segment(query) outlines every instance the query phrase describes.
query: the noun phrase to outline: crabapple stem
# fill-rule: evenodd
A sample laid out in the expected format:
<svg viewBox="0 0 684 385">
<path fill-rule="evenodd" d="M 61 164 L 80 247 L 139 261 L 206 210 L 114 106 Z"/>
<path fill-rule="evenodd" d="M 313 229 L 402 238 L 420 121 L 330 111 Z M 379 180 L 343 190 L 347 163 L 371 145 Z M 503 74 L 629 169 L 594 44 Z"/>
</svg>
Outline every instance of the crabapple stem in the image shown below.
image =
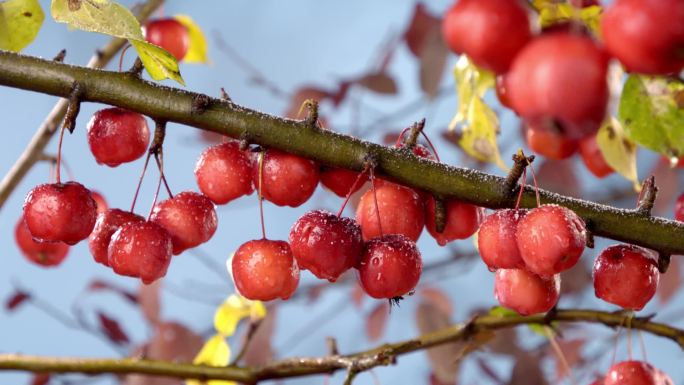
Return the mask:
<svg viewBox="0 0 684 385">
<path fill-rule="evenodd" d="M 222 100 L 228 101 L 232 101 L 232 100 L 228 94 L 222 86 L 220 89 L 220 95 Z"/>
<path fill-rule="evenodd" d="M 169 196 L 169 198 L 173 198 L 173 195 L 170 188 L 164 172 L 163 153 L 163 149 L 162 151 L 161 147 L 158 153 L 154 154 L 155 160 L 157 164 L 159 172 L 160 172 L 160 178 L 163 182 Z"/>
<path fill-rule="evenodd" d="M 119 56 L 118 68 L 119 72 L 122 72 L 123 59 L 124 59 L 126 51 L 132 46 L 130 44 L 126 44 L 121 51 L 121 52 Z"/>
<path fill-rule="evenodd" d="M 60 129 L 60 134 L 59 138 L 57 155 L 56 176 L 57 183 L 61 183 L 61 153 L 64 133 L 65 129 L 72 133 L 76 124 L 76 119 L 80 110 L 80 102 L 79 98 L 81 93 L 81 89 L 78 83 L 74 83 L 68 101 L 67 111 L 66 112 L 63 123 Z"/>
<path fill-rule="evenodd" d="M 637 206 L 636 211 L 646 216 L 650 215 L 656 199 L 658 190 L 657 186 L 655 184 L 655 179 L 654 175 L 652 175 L 645 180 L 644 180 L 641 191 L 639 197 Z"/>
<path fill-rule="evenodd" d="M 247 351 L 251 341 L 253 337 L 258 330 L 262 323 L 263 319 L 259 319 L 255 320 L 250 320 L 247 331 L 244 338 L 244 341 L 238 354 L 228 366 L 233 366 L 237 365 L 242 358 L 243 358 Z"/>
<path fill-rule="evenodd" d="M 446 206 L 444 201 L 441 197 L 434 196 L 435 204 L 435 229 L 439 234 L 443 233 L 446 225 Z"/>
<path fill-rule="evenodd" d="M 503 187 L 506 193 L 511 195 L 515 192 L 515 188 L 522 176 L 523 185 L 525 181 L 524 172 L 528 165 L 534 161 L 535 157 L 534 154 L 526 158 L 521 148 L 511 157 L 514 163 L 508 174 L 505 179 Z"/>
<path fill-rule="evenodd" d="M 56 169 L 56 181 L 58 184 L 61 183 L 61 166 L 60 168 L 61 162 L 61 153 L 63 138 L 65 129 L 63 124 L 60 129 L 60 133 L 59 137 L 57 154 Z"/>
<path fill-rule="evenodd" d="M 266 234 L 264 221 L 263 198 L 262 190 L 263 178 L 263 164 L 265 152 L 265 149 L 263 149 L 259 152 L 259 156 L 258 185 L 258 194 L 260 217 L 261 226 L 262 234 L 262 239 L 266 239 Z"/>
<path fill-rule="evenodd" d="M 380 217 L 378 201 L 377 202 L 376 183 L 374 172 L 374 167 L 369 168 L 371 184 L 375 208 L 376 216 L 378 223 L 379 232 L 381 237 L 385 234 L 384 233 L 382 229 L 381 217 Z"/>
<path fill-rule="evenodd" d="M 160 173 L 159 176 L 157 186 L 155 192 L 152 203 L 150 207 L 150 210 L 147 217 L 147 221 L 149 221 L 154 211 L 154 208 L 157 202 L 162 182 L 163 178 L 162 168 L 160 166 L 159 168 Z M 159 162 L 156 156 L 155 154 L 155 160 L 156 158 L 158 163 Z"/>
<path fill-rule="evenodd" d="M 152 154 L 153 153 L 148 153 L 140 176 L 139 179 L 135 192 L 131 206 L 130 212 L 133 213 L 140 189 L 149 163 L 150 158 Z"/>
<path fill-rule="evenodd" d="M 67 52 L 66 49 L 63 49 L 59 51 L 59 52 L 52 60 L 56 62 L 63 62 L 65 58 Z"/>
<path fill-rule="evenodd" d="M 369 169 L 368 165 L 357 177 L 348 192 L 344 202 L 343 203 L 337 214 L 338 217 L 340 217 L 345 208 L 349 201 L 353 192 L 355 192 L 358 184 L 369 170 Z"/>
<path fill-rule="evenodd" d="M 577 382 L 572 372 L 572 370 L 562 349 L 556 340 L 555 334 L 552 328 L 548 326 L 544 326 L 544 330 L 551 346 L 558 358 L 563 368 L 567 373 L 569 378 L 572 385 L 577 385 Z"/>
<path fill-rule="evenodd" d="M 408 137 L 404 141 L 404 148 L 412 149 L 416 146 L 418 137 L 422 132 L 425 126 L 425 121 L 426 123 L 425 117 L 419 121 L 415 122 L 409 129 L 409 133 Z"/>
</svg>

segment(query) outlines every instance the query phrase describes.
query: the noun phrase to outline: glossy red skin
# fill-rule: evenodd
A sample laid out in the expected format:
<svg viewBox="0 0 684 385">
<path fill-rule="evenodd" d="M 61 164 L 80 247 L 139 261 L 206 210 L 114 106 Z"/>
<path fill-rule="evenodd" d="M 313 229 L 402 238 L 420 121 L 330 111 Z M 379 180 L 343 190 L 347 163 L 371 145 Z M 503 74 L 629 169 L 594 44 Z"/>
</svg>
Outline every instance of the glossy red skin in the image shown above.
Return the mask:
<svg viewBox="0 0 684 385">
<path fill-rule="evenodd" d="M 536 153 L 542 155 L 547 158 L 556 160 L 560 160 L 568 158 L 574 154 L 578 148 L 578 142 L 558 132 L 548 129 L 528 127 L 526 130 L 526 140 L 530 149 Z"/>
<path fill-rule="evenodd" d="M 579 151 L 582 159 L 588 170 L 594 175 L 599 178 L 602 178 L 607 176 L 614 172 L 613 168 L 608 165 L 597 143 L 595 134 L 581 140 L 579 146 Z"/>
<path fill-rule="evenodd" d="M 676 203 L 675 202 L 674 216 L 675 220 L 680 221 L 684 221 L 684 193 L 678 197 Z"/>
<path fill-rule="evenodd" d="M 445 15 L 442 25 L 442 34 L 447 45 L 453 52 L 466 54 L 477 65 L 497 73 L 505 73 L 509 68 L 515 56 L 532 37 L 527 11 L 520 1 L 513 0 L 459 0 Z"/>
<path fill-rule="evenodd" d="M 15 239 L 18 247 L 26 259 L 36 264 L 46 267 L 51 267 L 59 265 L 67 257 L 69 250 L 69 246 L 61 242 L 45 242 L 43 243 L 34 241 L 26 225 L 22 216 L 17 223 L 15 227 Z"/>
<path fill-rule="evenodd" d="M 440 246 L 444 246 L 448 243 L 455 240 L 468 238 L 474 234 L 478 229 L 483 219 L 484 215 L 483 208 L 455 200 L 447 200 L 445 203 L 446 218 L 444 230 L 441 234 L 436 231 L 435 216 L 435 198 L 430 195 L 425 204 L 425 226 L 430 235 L 434 238 Z"/>
<path fill-rule="evenodd" d="M 657 255 L 652 251 L 634 245 L 618 244 L 609 247 L 602 251 L 596 259 L 593 268 L 593 279 L 595 295 L 599 298 L 628 310 L 641 310 L 656 293 L 660 274 L 658 270 Z"/>
<path fill-rule="evenodd" d="M 130 222 L 122 226 L 112 235 L 108 250 L 108 261 L 114 272 L 121 275 L 140 278 L 145 284 L 149 284 L 165 275 L 171 260 L 172 252 L 172 244 L 171 237 L 165 229 L 149 220 L 141 222 Z"/>
<path fill-rule="evenodd" d="M 319 182 L 319 167 L 312 161 L 296 155 L 273 149 L 269 149 L 264 153 L 263 166 L 263 179 L 262 194 L 263 198 L 279 206 L 298 207 L 307 201 L 313 194 Z M 257 153 L 253 160 L 253 181 L 255 188 L 259 189 L 259 157 Z"/>
<path fill-rule="evenodd" d="M 609 370 L 604 380 L 604 385 L 663 385 L 656 380 L 656 369 L 651 365 L 645 362 L 639 361 L 623 361 L 612 366 Z"/>
<path fill-rule="evenodd" d="M 510 94 L 509 94 L 505 75 L 498 75 L 496 78 L 495 89 L 497 97 L 502 106 L 509 108 L 513 108 L 510 101 Z"/>
<path fill-rule="evenodd" d="M 524 268 L 525 265 L 519 252 L 516 237 L 516 231 L 518 223 L 529 211 L 522 209 L 502 209 L 496 211 L 485 217 L 479 229 L 478 238 L 478 249 L 481 257 L 490 270 L 501 269 L 505 269 Z"/>
<path fill-rule="evenodd" d="M 183 24 L 176 20 L 171 18 L 150 21 L 145 28 L 145 39 L 149 42 L 163 48 L 170 53 L 179 61 L 183 59 L 187 53 L 190 43 L 189 33 L 187 29 Z"/>
<path fill-rule="evenodd" d="M 97 208 L 97 213 L 99 214 L 105 212 L 109 209 L 109 207 L 104 197 L 99 192 L 91 190 L 91 197 L 95 200 Z"/>
<path fill-rule="evenodd" d="M 23 206 L 25 219 L 28 229 L 35 240 L 46 242 L 62 242 L 72 245 L 88 237 L 95 224 L 97 213 L 97 206 L 88 189 L 76 182 L 68 182 L 66 183 L 44 184 L 37 186 L 28 193 Z"/>
<path fill-rule="evenodd" d="M 580 7 L 582 8 L 591 6 L 596 5 L 601 5 L 599 0 L 570 0 L 570 4 L 571 4 L 576 7 Z"/>
<path fill-rule="evenodd" d="M 207 148 L 197 160 L 194 172 L 198 186 L 201 192 L 216 204 L 225 204 L 240 197 L 251 194 L 254 190 L 252 179 L 252 166 L 250 153 L 246 150 L 241 150 L 239 142 L 231 140 L 230 141 Z"/>
<path fill-rule="evenodd" d="M 145 118 L 141 114 L 116 107 L 112 107 L 97 111 L 90 120 L 87 127 L 87 138 L 90 149 L 98 164 L 104 164 L 114 168 L 120 164 L 130 162 L 138 159 L 145 154 L 150 140 L 150 132 Z"/>
<path fill-rule="evenodd" d="M 150 220 L 162 226 L 171 236 L 173 243 L 173 254 L 178 255 L 187 249 L 195 247 L 209 240 L 215 232 L 218 224 L 217 216 L 214 205 L 209 198 L 202 194 L 190 191 L 184 191 L 171 198 L 158 203 L 154 207 Z"/>
<path fill-rule="evenodd" d="M 297 220 L 291 229 L 289 236 L 290 247 L 299 267 L 310 271 L 318 278 L 335 282 L 340 275 L 358 263 L 363 249 L 363 241 L 360 227 L 355 220 L 344 217 L 339 217 L 332 213 L 321 210 L 315 210 L 307 213 Z"/>
<path fill-rule="evenodd" d="M 495 275 L 494 292 L 496 298 L 502 306 L 515 311 L 522 315 L 529 315 L 546 312 L 552 309 L 558 300 L 560 292 L 560 275 L 554 275 L 553 277 L 545 278 L 534 274 L 524 269 L 499 269 Z"/>
<path fill-rule="evenodd" d="M 367 173 L 360 180 L 354 188 L 354 185 L 360 174 L 359 172 L 349 170 L 340 168 L 330 168 L 320 171 L 320 178 L 321 184 L 340 197 L 344 197 L 359 190 L 369 179 Z M 353 186 L 353 191 L 350 191 Z"/>
<path fill-rule="evenodd" d="M 532 210 L 519 221 L 516 231 L 516 239 L 520 254 L 528 270 L 542 276 L 551 276 L 572 268 L 578 261 L 584 249 L 586 242 L 586 228 L 583 220 L 571 210 L 557 205 L 543 205 Z"/>
<path fill-rule="evenodd" d="M 618 0 L 605 10 L 601 20 L 601 29 L 603 42 L 607 50 L 623 64 L 628 71 L 649 74 L 675 74 L 684 69 L 684 4 L 681 0 Z"/>
<path fill-rule="evenodd" d="M 422 200 L 417 192 L 413 189 L 390 182 L 376 180 L 375 185 L 380 220 L 383 234 L 403 234 L 415 242 L 421 235 L 425 222 L 424 210 Z M 373 189 L 369 189 L 361 198 L 356 210 L 356 220 L 361 226 L 363 238 L 367 241 L 381 235 L 380 226 L 378 226 L 378 218 L 374 196 Z"/>
<path fill-rule="evenodd" d="M 421 255 L 416 245 L 411 239 L 399 234 L 391 234 L 369 240 L 365 245 L 361 259 L 357 267 L 359 272 L 359 280 L 364 291 L 373 298 L 383 299 L 390 299 L 403 296 L 412 291 L 418 283 L 422 272 L 422 260 Z"/>
<path fill-rule="evenodd" d="M 609 93 L 607 82 L 608 57 L 590 37 L 561 32 L 544 34 L 534 39 L 517 55 L 506 78 L 510 101 L 515 111 L 530 124 L 543 128 L 560 127 L 565 136 L 572 139 L 578 139 L 596 132 L 604 119 Z"/>
<path fill-rule="evenodd" d="M 88 243 L 91 254 L 97 262 L 106 266 L 110 266 L 108 254 L 108 248 L 113 234 L 122 226 L 128 223 L 135 222 L 144 222 L 145 220 L 142 216 L 126 211 L 118 209 L 111 209 L 99 214 L 95 226 L 88 239 Z"/>
<path fill-rule="evenodd" d="M 300 272 L 288 243 L 284 241 L 276 241 L 264 239 L 248 241 L 240 246 L 232 258 L 232 275 L 238 292 L 247 299 L 266 301 L 278 299 L 289 299 L 295 291 L 299 282 Z"/>
</svg>

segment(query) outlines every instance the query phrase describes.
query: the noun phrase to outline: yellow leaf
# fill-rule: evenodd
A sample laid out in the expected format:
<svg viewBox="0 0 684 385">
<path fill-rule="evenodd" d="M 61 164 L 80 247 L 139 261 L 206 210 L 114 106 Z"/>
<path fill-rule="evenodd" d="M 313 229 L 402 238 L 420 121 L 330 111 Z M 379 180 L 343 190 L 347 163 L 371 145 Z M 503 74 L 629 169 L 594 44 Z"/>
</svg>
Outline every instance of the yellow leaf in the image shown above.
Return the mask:
<svg viewBox="0 0 684 385">
<path fill-rule="evenodd" d="M 636 161 L 637 148 L 636 144 L 627 137 L 619 121 L 615 117 L 605 121 L 597 133 L 596 140 L 604 158 L 608 164 L 618 173 L 633 183 L 635 190 L 639 191 L 641 187 L 638 180 L 637 173 L 637 159 Z"/>
<path fill-rule="evenodd" d="M 44 14 L 38 0 L 9 0 L 4 2 L 0 2 L 0 49 L 18 52 L 31 43 L 37 35 L 41 27 L 44 20 Z"/>
<path fill-rule="evenodd" d="M 467 115 L 468 124 L 463 126 L 459 143 L 463 150 L 471 156 L 481 161 L 494 163 L 505 171 L 507 167 L 500 157 L 496 139 L 499 128 L 498 118 L 492 109 L 486 105 L 480 97 L 474 97 L 470 104 Z"/>
<path fill-rule="evenodd" d="M 214 326 L 217 332 L 225 336 L 229 336 L 233 335 L 238 324 L 243 319 L 249 317 L 253 320 L 259 320 L 264 318 L 266 314 L 266 309 L 262 302 L 249 300 L 239 295 L 233 294 L 226 299 L 219 307 L 216 312 L 214 318 Z"/>
<path fill-rule="evenodd" d="M 145 41 L 140 24 L 133 14 L 125 7 L 117 3 L 106 0 L 53 0 L 51 9 L 53 18 L 58 22 L 66 23 L 70 27 L 76 28 L 87 31 L 100 33 L 116 37 L 128 39 L 137 51 L 147 71 L 154 80 L 162 80 L 168 78 L 175 80 L 184 85 L 175 57 L 160 47 L 156 46 Z"/>
<path fill-rule="evenodd" d="M 459 106 L 457 112 L 450 125 L 450 129 L 453 129 L 456 125 L 465 121 L 470 103 L 474 97 L 482 97 L 488 89 L 492 88 L 495 84 L 495 79 L 493 74 L 487 71 L 480 69 L 473 64 L 466 55 L 461 55 L 454 68 L 453 73 L 456 83 Z"/>
<path fill-rule="evenodd" d="M 208 63 L 209 61 L 207 54 L 207 43 L 205 35 L 199 26 L 195 23 L 193 19 L 186 15 L 179 14 L 173 17 L 187 28 L 189 35 L 189 45 L 188 50 L 183 60 L 187 63 Z"/>
<path fill-rule="evenodd" d="M 595 5 L 587 7 L 579 8 L 565 2 L 561 3 L 547 0 L 535 0 L 532 5 L 539 13 L 539 23 L 542 28 L 548 27 L 555 24 L 571 21 L 579 21 L 590 29 L 592 33 L 598 35 L 600 23 L 600 19 L 602 12 L 602 7 Z"/>
<path fill-rule="evenodd" d="M 217 334 L 206 341 L 203 347 L 193 361 L 193 364 L 220 367 L 226 367 L 229 363 L 231 353 L 230 348 L 226 342 L 224 336 Z M 231 381 L 215 380 L 204 381 L 194 380 L 186 380 L 186 385 L 201 385 L 205 384 L 212 385 L 232 385 L 237 383 Z"/>
</svg>

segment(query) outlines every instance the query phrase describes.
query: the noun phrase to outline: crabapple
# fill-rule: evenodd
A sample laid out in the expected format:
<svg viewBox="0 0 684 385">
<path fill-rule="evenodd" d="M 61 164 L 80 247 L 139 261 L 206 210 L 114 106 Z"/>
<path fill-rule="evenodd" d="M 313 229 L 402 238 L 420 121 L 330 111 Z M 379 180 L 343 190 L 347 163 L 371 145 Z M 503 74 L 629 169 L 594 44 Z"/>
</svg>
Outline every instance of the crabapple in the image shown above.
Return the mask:
<svg viewBox="0 0 684 385">
<path fill-rule="evenodd" d="M 299 282 L 300 271 L 288 243 L 284 241 L 276 241 L 265 239 L 259 239 L 246 242 L 240 246 L 233 256 L 231 264 L 232 275 L 238 292 L 246 298 L 253 300 L 269 301 L 280 298 L 287 299 L 294 293 Z"/>
</svg>

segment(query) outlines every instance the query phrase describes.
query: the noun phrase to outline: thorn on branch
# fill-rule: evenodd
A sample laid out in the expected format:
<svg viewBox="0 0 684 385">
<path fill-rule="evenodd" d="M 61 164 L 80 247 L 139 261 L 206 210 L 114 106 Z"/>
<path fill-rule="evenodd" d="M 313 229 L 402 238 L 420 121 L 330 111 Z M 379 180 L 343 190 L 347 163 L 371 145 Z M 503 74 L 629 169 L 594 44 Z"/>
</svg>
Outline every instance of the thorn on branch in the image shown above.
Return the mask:
<svg viewBox="0 0 684 385">
<path fill-rule="evenodd" d="M 317 127 L 318 123 L 319 115 L 319 110 L 318 112 L 319 105 L 317 101 L 313 99 L 306 99 L 303 103 L 300 109 L 300 114 L 302 109 L 306 108 L 308 112 L 306 117 L 303 121 L 307 126 L 312 127 Z"/>
<path fill-rule="evenodd" d="M 339 352 L 336 339 L 333 337 L 326 337 L 326 342 L 328 355 L 332 356 L 336 356 L 339 355 Z"/>
<path fill-rule="evenodd" d="M 69 131 L 69 133 L 73 133 L 76 125 L 76 120 L 78 115 L 80 111 L 80 99 L 82 92 L 80 84 L 74 82 L 70 96 L 69 95 L 67 110 L 64 119 L 63 128 Z"/>
<path fill-rule="evenodd" d="M 446 222 L 446 206 L 445 202 L 442 198 L 434 196 L 435 206 L 435 228 L 438 233 L 443 233 L 445 228 Z"/>
<path fill-rule="evenodd" d="M 418 139 L 422 132 L 425 126 L 426 121 L 425 117 L 419 121 L 415 122 L 410 128 L 408 135 L 405 138 L 403 142 L 403 147 L 409 150 L 411 150 L 416 146 Z"/>
<path fill-rule="evenodd" d="M 661 274 L 662 274 L 666 273 L 669 267 L 671 260 L 671 255 L 666 253 L 660 252 L 658 258 L 658 269 Z"/>
<path fill-rule="evenodd" d="M 651 216 L 651 211 L 654 205 L 658 190 L 657 186 L 655 184 L 655 177 L 652 175 L 643 182 L 643 183 L 639 201 L 636 210 L 639 214 L 647 216 Z"/>
<path fill-rule="evenodd" d="M 593 231 L 591 229 L 591 222 L 587 221 L 585 224 L 585 229 L 586 239 L 585 243 L 586 247 L 592 249 L 595 247 L 595 243 Z"/>
<path fill-rule="evenodd" d="M 143 69 L 144 69 L 144 66 L 140 58 L 141 57 L 137 57 L 132 66 L 128 71 L 129 74 L 137 78 L 141 78 Z"/>
<path fill-rule="evenodd" d="M 508 196 L 514 196 L 516 186 L 519 182 L 527 166 L 531 164 L 535 158 L 534 154 L 527 157 L 520 148 L 512 157 L 514 164 L 505 179 L 504 184 L 504 190 Z"/>
<path fill-rule="evenodd" d="M 64 61 L 66 54 L 66 49 L 62 49 L 53 59 L 53 61 L 57 62 L 61 62 L 60 63 Z"/>
<path fill-rule="evenodd" d="M 220 93 L 221 99 L 227 101 L 232 102 L 232 100 L 228 94 L 222 86 L 220 89 Z"/>
<path fill-rule="evenodd" d="M 208 95 L 202 94 L 198 94 L 193 97 L 191 109 L 191 114 L 201 114 L 206 111 L 209 106 L 210 106 L 211 100 Z"/>
</svg>

